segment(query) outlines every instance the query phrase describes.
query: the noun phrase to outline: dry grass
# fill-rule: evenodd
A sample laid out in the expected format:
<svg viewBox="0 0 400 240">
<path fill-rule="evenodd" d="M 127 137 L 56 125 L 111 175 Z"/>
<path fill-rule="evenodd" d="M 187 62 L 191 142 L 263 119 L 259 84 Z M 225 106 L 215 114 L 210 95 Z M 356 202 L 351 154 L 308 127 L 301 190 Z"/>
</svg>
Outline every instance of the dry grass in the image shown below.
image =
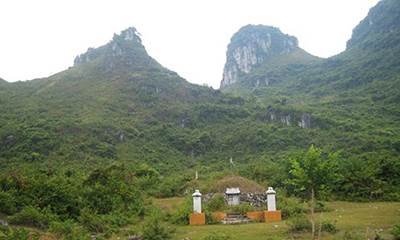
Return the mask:
<svg viewBox="0 0 400 240">
<path fill-rule="evenodd" d="M 155 205 L 162 209 L 163 211 L 168 212 L 172 212 L 175 210 L 183 203 L 184 199 L 185 198 L 174 197 L 174 198 L 156 199 L 154 199 L 154 201 Z"/>
<path fill-rule="evenodd" d="M 253 181 L 239 176 L 227 176 L 223 178 L 218 180 L 211 186 L 210 191 L 213 192 L 224 193 L 227 187 L 239 187 L 241 192 L 248 192 L 259 193 L 264 192 L 266 191 L 266 187 L 264 187 Z"/>
</svg>

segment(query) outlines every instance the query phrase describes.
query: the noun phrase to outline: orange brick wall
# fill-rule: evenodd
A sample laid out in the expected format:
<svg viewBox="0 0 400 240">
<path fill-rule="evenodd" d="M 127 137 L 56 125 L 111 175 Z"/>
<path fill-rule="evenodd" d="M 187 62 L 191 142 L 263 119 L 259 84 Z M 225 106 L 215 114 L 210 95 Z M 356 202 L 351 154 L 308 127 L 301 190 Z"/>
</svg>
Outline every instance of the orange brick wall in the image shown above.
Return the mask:
<svg viewBox="0 0 400 240">
<path fill-rule="evenodd" d="M 253 211 L 251 212 L 247 212 L 246 214 L 247 218 L 248 218 L 255 221 L 260 221 L 258 222 L 264 221 L 264 212 L 262 211 Z"/>
<path fill-rule="evenodd" d="M 204 225 L 206 221 L 205 220 L 205 213 L 192 213 L 190 216 L 190 225 Z"/>
<path fill-rule="evenodd" d="M 212 215 L 213 220 L 216 221 L 221 221 L 226 217 L 226 213 L 222 212 L 213 212 Z"/>
<path fill-rule="evenodd" d="M 281 211 L 277 210 L 279 211 L 264 211 L 264 214 L 265 222 L 272 222 L 281 221 Z"/>
</svg>

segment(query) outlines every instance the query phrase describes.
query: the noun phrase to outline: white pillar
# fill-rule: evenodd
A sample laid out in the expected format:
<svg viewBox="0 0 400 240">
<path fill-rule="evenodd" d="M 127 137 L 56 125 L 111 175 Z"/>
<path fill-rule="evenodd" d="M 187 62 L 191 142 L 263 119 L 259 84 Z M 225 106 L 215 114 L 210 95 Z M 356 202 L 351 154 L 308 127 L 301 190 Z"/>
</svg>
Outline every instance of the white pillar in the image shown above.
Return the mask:
<svg viewBox="0 0 400 240">
<path fill-rule="evenodd" d="M 202 212 L 201 205 L 201 198 L 202 194 L 198 191 L 200 190 L 194 190 L 196 191 L 192 194 L 193 198 L 193 211 L 196 213 L 200 213 Z"/>
<path fill-rule="evenodd" d="M 276 211 L 276 193 L 273 189 L 272 187 L 268 187 L 268 189 L 266 193 L 267 193 L 267 207 L 268 211 Z"/>
</svg>

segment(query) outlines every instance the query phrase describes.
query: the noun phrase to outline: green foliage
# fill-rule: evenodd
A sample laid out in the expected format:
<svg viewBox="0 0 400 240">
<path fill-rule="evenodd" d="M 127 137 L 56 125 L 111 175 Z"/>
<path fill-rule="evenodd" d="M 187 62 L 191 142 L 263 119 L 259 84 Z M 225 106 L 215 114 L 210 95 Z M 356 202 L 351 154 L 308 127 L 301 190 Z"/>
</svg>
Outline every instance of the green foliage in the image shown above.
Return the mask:
<svg viewBox="0 0 400 240">
<path fill-rule="evenodd" d="M 15 214 L 9 217 L 9 222 L 14 224 L 27 225 L 51 231 L 67 239 L 80 239 L 89 236 L 89 232 L 96 233 L 102 236 L 108 236 L 123 226 L 130 224 L 144 212 L 144 202 L 142 194 L 136 184 L 137 177 L 132 174 L 132 170 L 122 165 L 115 164 L 108 167 L 95 169 L 86 175 L 78 171 L 39 171 L 35 169 L 25 170 L 17 173 L 13 172 L 0 177 L 1 206 L 6 206 L 11 201 Z"/>
<path fill-rule="evenodd" d="M 337 171 L 338 157 L 337 153 L 332 154 L 328 154 L 328 156 L 324 158 L 322 151 L 312 145 L 307 152 L 297 158 L 291 160 L 290 178 L 288 181 L 289 185 L 294 186 L 294 191 L 302 194 L 306 193 L 305 197 L 310 198 L 313 193 L 316 196 L 325 194 L 330 191 L 333 185 L 335 184 L 339 177 Z"/>
<path fill-rule="evenodd" d="M 39 237 L 37 233 L 30 234 L 29 231 L 23 228 L 16 228 L 4 227 L 0 226 L 0 240 L 39 240 Z"/>
<path fill-rule="evenodd" d="M 393 235 L 395 240 L 399 240 L 400 238 L 400 224 L 398 224 L 394 226 L 393 227 L 391 231 L 392 236 Z"/>
<path fill-rule="evenodd" d="M 66 220 L 68 221 L 60 222 L 51 222 L 50 224 L 49 231 L 55 234 L 58 238 L 62 238 L 66 240 L 87 240 L 91 239 L 89 232 L 84 228 L 77 223 L 71 220 Z"/>
<path fill-rule="evenodd" d="M 326 233 L 336 234 L 334 233 L 338 232 L 337 225 L 336 227 L 336 222 L 324 221 L 321 224 L 321 231 L 328 232 Z"/>
<path fill-rule="evenodd" d="M 243 215 L 250 211 L 255 211 L 256 209 L 255 207 L 248 203 L 242 203 L 238 204 L 240 205 L 230 206 L 227 211 L 233 213 L 239 213 Z"/>
<path fill-rule="evenodd" d="M 171 217 L 171 222 L 175 224 L 184 225 L 188 225 L 189 223 L 189 219 L 190 215 L 193 211 L 192 195 L 187 195 L 185 198 L 184 202 L 178 207 Z"/>
<path fill-rule="evenodd" d="M 280 197 L 277 202 L 278 206 L 276 207 L 281 210 L 282 216 L 282 217 L 286 219 L 287 218 L 293 217 L 306 212 L 306 210 L 303 203 L 298 199 L 293 197 Z"/>
<path fill-rule="evenodd" d="M 168 226 L 161 222 L 161 218 L 159 214 L 155 213 L 153 213 L 149 220 L 147 220 L 144 226 L 143 231 L 143 239 L 146 240 L 167 240 L 172 238 L 172 229 Z"/>
<path fill-rule="evenodd" d="M 34 207 L 30 206 L 27 206 L 19 212 L 15 214 L 9 218 L 9 222 L 15 224 L 27 225 L 37 227 L 42 229 L 46 229 L 51 221 L 57 220 L 57 216 L 52 213 L 48 208 L 42 209 L 38 209 Z"/>
<path fill-rule="evenodd" d="M 12 194 L 6 192 L 0 191 L 0 213 L 9 214 L 14 214 L 16 211 L 16 204 Z"/>
<path fill-rule="evenodd" d="M 288 222 L 289 228 L 289 232 L 294 233 L 303 232 L 307 232 L 311 231 L 312 226 L 306 215 L 296 215 L 295 217 L 291 218 Z"/>
<path fill-rule="evenodd" d="M 212 212 L 217 211 L 223 211 L 226 207 L 226 203 L 223 195 L 218 194 L 214 196 L 205 204 L 207 205 L 207 209 Z"/>
</svg>

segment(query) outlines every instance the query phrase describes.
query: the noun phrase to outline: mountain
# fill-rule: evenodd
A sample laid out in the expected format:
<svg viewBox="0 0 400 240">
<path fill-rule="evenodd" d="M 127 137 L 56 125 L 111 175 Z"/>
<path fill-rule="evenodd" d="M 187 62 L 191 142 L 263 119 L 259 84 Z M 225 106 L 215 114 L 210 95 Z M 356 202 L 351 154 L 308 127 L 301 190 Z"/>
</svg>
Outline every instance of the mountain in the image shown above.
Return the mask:
<svg viewBox="0 0 400 240">
<path fill-rule="evenodd" d="M 313 144 L 329 152 L 341 150 L 341 168 L 346 175 L 340 184 L 340 192 L 356 198 L 367 198 L 375 194 L 384 192 L 387 199 L 396 199 L 399 188 L 400 120 L 400 44 L 395 15 L 400 11 L 397 1 L 382 0 L 356 28 L 346 51 L 328 59 L 315 58 L 298 47 L 296 38 L 282 33 L 275 27 L 245 25 L 233 38 L 229 46 L 221 91 L 189 83 L 174 72 L 164 67 L 147 53 L 135 28 L 130 28 L 114 36 L 111 41 L 98 48 L 93 48 L 76 57 L 72 67 L 51 77 L 22 82 L 0 84 L 0 169 L 12 169 L 27 165 L 39 169 L 60 168 L 78 168 L 83 170 L 119 161 L 128 164 L 149 164 L 165 175 L 196 169 L 205 173 L 216 173 L 229 169 L 254 179 L 258 178 L 278 185 L 285 181 L 289 159 L 295 154 Z M 374 30 L 368 29 L 369 21 L 380 25 Z"/>
<path fill-rule="evenodd" d="M 231 144 L 225 144 L 223 133 L 230 125 L 249 120 L 251 115 L 246 108 L 243 99 L 227 96 L 211 88 L 191 84 L 175 73 L 163 67 L 155 60 L 148 55 L 135 28 L 130 28 L 117 35 L 108 43 L 98 48 L 90 48 L 87 52 L 76 57 L 73 66 L 66 70 L 46 78 L 8 84 L 7 88 L 0 87 L 0 92 L 5 92 L 0 97 L 0 110 L 3 114 L 0 118 L 0 165 L 9 166 L 18 163 L 31 163 L 35 164 L 50 163 L 56 165 L 67 163 L 89 166 L 101 164 L 105 161 L 123 160 L 130 162 L 143 162 L 155 165 L 160 169 L 181 168 L 194 164 L 194 158 L 209 160 L 216 158 L 214 149 L 232 149 Z"/>
<path fill-rule="evenodd" d="M 348 41 L 347 46 L 348 49 L 358 47 L 368 48 L 368 45 L 384 41 L 385 38 L 391 38 L 394 43 L 394 39 L 398 39 L 398 34 L 400 26 L 400 11 L 397 10 L 400 6 L 400 2 L 395 0 L 383 0 L 370 10 L 368 16 L 363 20 L 360 23 L 353 31 L 352 38 Z M 381 45 L 381 47 L 388 47 L 385 45 Z"/>
<path fill-rule="evenodd" d="M 266 86 L 280 80 L 273 77 L 275 76 L 265 77 L 260 77 L 260 70 L 265 73 L 274 69 L 286 66 L 293 65 L 307 64 L 319 59 L 311 55 L 299 47 L 297 38 L 284 34 L 277 28 L 269 26 L 259 25 L 248 25 L 241 28 L 238 32 L 234 34 L 228 46 L 227 55 L 227 60 L 224 68 L 223 79 L 221 82 L 221 89 L 225 89 L 234 84 L 245 84 L 249 86 Z"/>
<path fill-rule="evenodd" d="M 284 125 L 293 126 L 307 126 L 318 131 L 314 132 L 313 139 L 317 145 L 328 145 L 335 149 L 342 149 L 349 161 L 355 164 L 381 167 L 386 165 L 385 169 L 399 169 L 396 163 L 400 149 L 400 82 L 400 21 L 400 2 L 395 0 L 382 0 L 369 12 L 367 17 L 354 29 L 352 37 L 348 42 L 346 50 L 338 55 L 325 59 L 321 59 L 301 64 L 290 64 L 282 67 L 280 61 L 276 61 L 277 66 L 261 65 L 252 70 L 236 82 L 221 88 L 223 92 L 230 93 L 256 101 L 268 107 L 266 111 L 266 118 L 271 122 L 280 122 Z M 400 179 L 399 175 L 388 170 L 373 170 L 368 167 L 370 171 L 385 178 L 384 182 L 391 182 L 391 179 Z M 254 42 L 249 38 L 240 44 L 245 48 Z M 268 79 L 268 84 L 259 84 L 258 80 Z M 263 50 L 260 44 L 255 52 Z M 231 55 L 229 46 L 227 55 Z M 231 64 L 229 58 L 226 67 Z M 397 181 L 390 184 L 397 185 Z"/>
</svg>

